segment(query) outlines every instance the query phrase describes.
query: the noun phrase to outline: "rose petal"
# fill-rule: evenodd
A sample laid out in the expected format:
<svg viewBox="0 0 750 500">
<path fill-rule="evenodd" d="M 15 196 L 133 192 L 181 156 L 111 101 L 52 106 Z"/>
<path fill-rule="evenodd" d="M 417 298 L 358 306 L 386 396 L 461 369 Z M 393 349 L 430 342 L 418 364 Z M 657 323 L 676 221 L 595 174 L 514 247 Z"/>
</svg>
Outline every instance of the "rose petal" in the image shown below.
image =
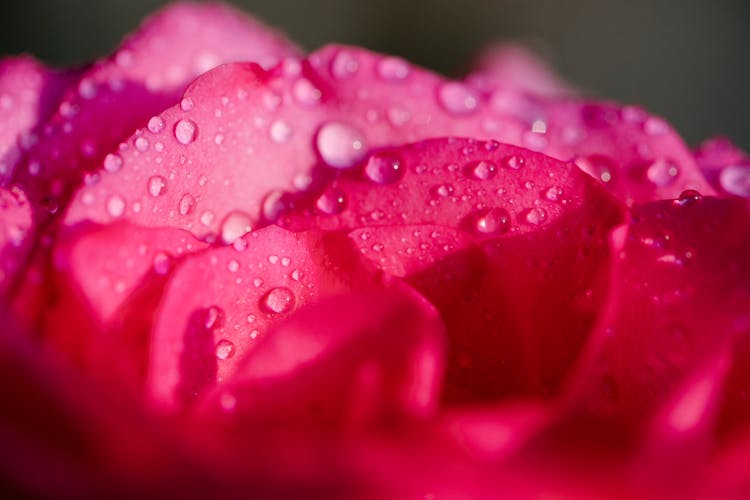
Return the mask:
<svg viewBox="0 0 750 500">
<path fill-rule="evenodd" d="M 650 414 L 671 395 L 691 372 L 722 346 L 746 335 L 750 329 L 747 312 L 750 308 L 750 267 L 746 252 L 750 244 L 750 207 L 742 200 L 725 200 L 703 197 L 689 191 L 675 201 L 656 202 L 635 207 L 630 224 L 617 231 L 614 246 L 620 256 L 612 271 L 610 296 L 586 357 L 581 375 L 591 409 L 598 414 L 616 418 L 629 425 Z"/>
<path fill-rule="evenodd" d="M 452 401 L 488 399 L 515 394 L 548 395 L 556 391 L 584 341 L 593 322 L 606 287 L 605 273 L 609 266 L 607 231 L 622 220 L 620 207 L 600 186 L 574 166 L 514 146 L 460 139 L 440 139 L 377 152 L 358 170 L 332 181 L 313 205 L 282 218 L 279 222 L 294 227 L 312 226 L 331 230 L 351 230 L 350 237 L 361 253 L 387 272 L 406 279 L 436 305 L 447 324 L 451 345 L 446 398 Z M 397 178 L 383 184 L 381 173 L 396 171 Z"/>
<path fill-rule="evenodd" d="M 63 92 L 74 77 L 74 72 L 63 73 L 46 68 L 31 57 L 22 56 L 0 60 L 0 119 L 2 123 L 0 130 L 0 185 L 5 185 L 12 179 L 15 168 L 25 150 L 33 146 L 38 140 L 39 128 L 51 114 L 59 101 Z M 39 175 L 39 165 L 30 162 L 28 166 L 31 175 Z"/>
<path fill-rule="evenodd" d="M 207 246 L 182 230 L 142 228 L 122 223 L 102 227 L 90 226 L 77 228 L 58 241 L 54 251 L 54 274 L 51 279 L 55 286 L 54 292 L 44 311 L 46 340 L 57 352 L 65 354 L 95 376 L 119 375 L 139 389 L 142 385 L 149 352 L 148 334 L 166 281 L 173 268 L 182 256 L 202 250 Z"/>
<path fill-rule="evenodd" d="M 732 195 L 746 198 L 750 198 L 750 156 L 735 146 L 729 139 L 718 138 L 705 141 L 695 152 L 696 161 L 707 179 L 718 192 L 725 195 Z"/>
<path fill-rule="evenodd" d="M 236 371 L 240 362 L 266 334 L 268 328 L 301 306 L 327 294 L 371 286 L 379 280 L 378 276 L 359 264 L 359 258 L 345 236 L 313 232 L 293 234 L 274 225 L 251 233 L 230 247 L 217 248 L 205 253 L 191 256 L 178 266 L 168 282 L 155 321 L 151 337 L 152 347 L 148 385 L 154 400 L 166 409 L 189 403 L 205 389 L 224 382 Z"/>
<path fill-rule="evenodd" d="M 239 368 L 232 381 L 212 403 L 227 413 L 231 419 L 246 426 L 265 422 L 267 426 L 315 426 L 334 432 L 346 432 L 365 426 L 381 427 L 398 424 L 403 417 L 425 419 L 436 411 L 441 382 L 444 348 L 444 328 L 435 309 L 409 287 L 401 286 L 382 291 L 332 297 L 301 309 L 272 328 Z"/>
<path fill-rule="evenodd" d="M 76 186 L 83 174 L 100 166 L 105 158 L 104 169 L 117 167 L 118 158 L 105 159 L 106 153 L 116 154 L 116 146 L 139 126 L 145 125 L 149 117 L 176 103 L 188 83 L 197 76 L 222 63 L 249 60 L 270 66 L 282 58 L 298 54 L 296 47 L 265 26 L 231 7 L 219 4 L 175 3 L 147 19 L 138 31 L 126 39 L 113 55 L 93 65 L 64 96 L 57 111 L 45 127 L 44 137 L 29 153 L 25 169 L 19 171 L 18 180 L 30 188 L 40 185 L 33 198 L 52 195 L 65 202 L 66 191 Z"/>
<path fill-rule="evenodd" d="M 534 106 L 526 113 L 491 102 L 462 82 L 449 82 L 400 60 L 354 48 L 333 46 L 321 50 L 302 63 L 286 62 L 268 73 L 251 66 L 236 65 L 220 68 L 196 81 L 184 96 L 192 104 L 188 112 L 177 106 L 160 115 L 158 132 L 138 131 L 117 159 L 117 172 L 80 191 L 66 216 L 69 223 L 87 219 L 105 223 L 123 216 L 142 225 L 182 227 L 201 237 L 219 237 L 224 219 L 234 211 L 241 211 L 252 226 L 260 219 L 274 220 L 285 207 L 283 192 L 309 189 L 325 179 L 323 164 L 338 170 L 358 166 L 370 149 L 431 137 L 452 135 L 491 138 L 536 149 L 567 160 L 585 156 L 582 163 L 607 161 L 613 175 L 624 180 L 612 182 L 615 192 L 624 199 L 651 199 L 669 195 L 676 196 L 686 187 L 712 191 L 690 173 L 695 161 L 671 129 L 643 123 L 662 123 L 643 115 L 632 117 L 627 110 L 575 102 Z M 604 157 L 617 157 L 639 174 L 619 175 L 620 167 Z M 612 180 L 598 175 L 600 182 Z"/>
<path fill-rule="evenodd" d="M 526 46 L 518 43 L 495 43 L 481 51 L 472 72 L 466 77 L 466 81 L 480 89 L 489 91 L 500 88 L 509 92 L 529 93 L 533 95 L 555 97 L 573 94 L 574 91 L 567 82 L 563 81 L 546 62 Z"/>
</svg>

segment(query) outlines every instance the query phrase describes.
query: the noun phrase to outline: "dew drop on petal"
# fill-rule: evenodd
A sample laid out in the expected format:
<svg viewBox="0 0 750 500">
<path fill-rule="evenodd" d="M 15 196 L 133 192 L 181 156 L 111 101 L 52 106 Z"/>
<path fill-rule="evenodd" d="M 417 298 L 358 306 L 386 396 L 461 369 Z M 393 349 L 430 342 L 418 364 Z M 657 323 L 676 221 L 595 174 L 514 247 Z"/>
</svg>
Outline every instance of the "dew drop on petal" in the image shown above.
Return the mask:
<svg viewBox="0 0 750 500">
<path fill-rule="evenodd" d="M 516 155 L 509 155 L 502 160 L 502 164 L 506 167 L 515 170 L 517 170 L 524 166 L 525 161 L 523 157 Z"/>
<path fill-rule="evenodd" d="M 563 193 L 562 189 L 556 186 L 552 186 L 545 191 L 545 198 L 550 201 L 559 201 Z"/>
<path fill-rule="evenodd" d="M 157 116 L 152 116 L 148 122 L 147 127 L 152 133 L 157 134 L 163 131 L 165 127 L 165 122 L 161 117 Z"/>
<path fill-rule="evenodd" d="M 191 194 L 187 193 L 180 198 L 178 209 L 181 215 L 186 215 L 190 214 L 195 206 L 196 202 L 195 198 Z"/>
<path fill-rule="evenodd" d="M 673 205 L 683 207 L 691 206 L 702 199 L 702 195 L 697 191 L 689 189 L 682 192 L 678 198 L 674 200 Z"/>
<path fill-rule="evenodd" d="M 341 50 L 336 54 L 331 63 L 331 72 L 335 79 L 344 79 L 352 77 L 359 70 L 359 62 L 354 54 L 346 50 Z"/>
<path fill-rule="evenodd" d="M 750 165 L 731 165 L 722 169 L 719 178 L 719 182 L 722 188 L 727 192 L 734 195 L 746 198 L 750 198 Z"/>
<path fill-rule="evenodd" d="M 488 161 L 477 161 L 479 162 L 474 162 L 467 165 L 467 172 L 473 177 L 480 180 L 488 180 L 492 178 L 496 175 L 497 171 L 497 167 L 494 162 Z"/>
<path fill-rule="evenodd" d="M 154 256 L 153 263 L 153 268 L 155 273 L 159 275 L 165 275 L 169 272 L 171 264 L 169 256 L 163 252 L 159 252 Z"/>
<path fill-rule="evenodd" d="M 146 138 L 141 136 L 136 138 L 134 143 L 137 150 L 141 152 L 145 152 L 148 150 L 149 146 L 149 142 Z"/>
<path fill-rule="evenodd" d="M 473 89 L 459 82 L 448 82 L 440 85 L 438 92 L 438 101 L 443 108 L 450 113 L 460 115 L 467 114 L 476 110 L 479 104 L 479 96 Z"/>
<path fill-rule="evenodd" d="M 110 153 L 106 155 L 103 162 L 103 166 L 106 171 L 112 173 L 116 172 L 120 170 L 123 164 L 123 159 L 117 154 Z"/>
<path fill-rule="evenodd" d="M 386 81 L 391 81 L 391 82 L 404 80 L 409 74 L 409 66 L 407 62 L 401 58 L 392 56 L 387 56 L 380 60 L 377 65 L 377 73 L 380 78 Z"/>
<path fill-rule="evenodd" d="M 206 329 L 212 329 L 221 326 L 222 320 L 223 322 L 224 311 L 220 308 L 216 306 L 211 306 L 206 309 L 205 314 L 205 318 L 204 325 Z"/>
<path fill-rule="evenodd" d="M 679 170 L 676 164 L 670 160 L 666 159 L 657 159 L 649 166 L 646 172 L 647 178 L 654 184 L 659 187 L 668 186 L 674 182 L 679 173 Z"/>
<path fill-rule="evenodd" d="M 166 190 L 166 180 L 164 177 L 157 175 L 150 177 L 148 181 L 148 190 L 149 194 L 153 197 L 157 197 L 163 194 Z"/>
<path fill-rule="evenodd" d="M 334 215 L 342 212 L 346 205 L 346 197 L 343 191 L 335 188 L 329 188 L 319 196 L 316 202 L 316 207 L 322 212 L 329 215 Z"/>
<path fill-rule="evenodd" d="M 237 210 L 228 213 L 222 222 L 220 232 L 222 241 L 227 244 L 232 244 L 236 240 L 252 230 L 252 219 L 247 213 Z"/>
<path fill-rule="evenodd" d="M 543 224 L 547 217 L 546 211 L 539 207 L 535 207 L 527 211 L 524 217 L 525 221 L 529 224 L 537 226 Z"/>
<path fill-rule="evenodd" d="M 108 199 L 107 204 L 107 211 L 110 216 L 116 218 L 120 217 L 123 215 L 125 208 L 125 200 L 121 196 L 117 195 L 113 195 Z"/>
<path fill-rule="evenodd" d="M 473 231 L 479 234 L 501 234 L 507 232 L 511 226 L 511 220 L 510 216 L 506 210 L 501 208 L 492 208 L 482 210 L 474 214 L 472 218 L 473 222 L 472 227 Z"/>
<path fill-rule="evenodd" d="M 280 119 L 274 121 L 271 125 L 269 129 L 269 135 L 272 141 L 280 144 L 288 142 L 292 136 L 293 131 L 292 127 L 285 121 Z"/>
<path fill-rule="evenodd" d="M 308 106 L 315 106 L 321 101 L 321 91 L 316 87 L 307 79 L 303 78 L 295 82 L 292 91 L 294 98 L 301 104 Z"/>
<path fill-rule="evenodd" d="M 177 122 L 174 129 L 174 134 L 177 141 L 184 145 L 194 142 L 197 136 L 198 128 L 194 121 L 187 119 L 182 119 Z"/>
<path fill-rule="evenodd" d="M 454 186 L 450 184 L 441 184 L 433 187 L 432 192 L 437 196 L 443 198 L 450 196 L 454 193 Z"/>
<path fill-rule="evenodd" d="M 396 155 L 388 153 L 377 153 L 371 157 L 366 166 L 364 171 L 367 178 L 376 183 L 381 184 L 388 184 L 398 181 L 404 174 L 404 167 L 402 159 Z"/>
<path fill-rule="evenodd" d="M 235 353 L 235 348 L 234 344 L 230 341 L 226 339 L 222 339 L 217 343 L 216 348 L 216 357 L 221 360 L 225 360 L 231 358 Z"/>
<path fill-rule="evenodd" d="M 267 312 L 274 313 L 282 313 L 290 311 L 294 306 L 295 298 L 293 293 L 288 287 L 277 287 L 268 291 L 261 299 L 261 305 Z"/>
<path fill-rule="evenodd" d="M 322 160 L 328 165 L 335 168 L 342 169 L 350 168 L 362 160 L 367 152 L 367 145 L 364 135 L 358 130 L 352 126 L 339 122 L 333 121 L 327 123 L 320 128 L 316 137 L 316 144 L 317 150 Z"/>
</svg>

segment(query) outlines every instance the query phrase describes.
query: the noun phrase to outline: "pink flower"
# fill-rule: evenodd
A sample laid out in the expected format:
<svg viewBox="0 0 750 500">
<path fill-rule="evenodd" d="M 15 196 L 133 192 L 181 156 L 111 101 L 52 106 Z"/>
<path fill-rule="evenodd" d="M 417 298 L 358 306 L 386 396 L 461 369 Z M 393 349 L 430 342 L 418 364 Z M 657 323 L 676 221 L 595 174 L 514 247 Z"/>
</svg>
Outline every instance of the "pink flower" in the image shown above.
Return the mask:
<svg viewBox="0 0 750 500">
<path fill-rule="evenodd" d="M 744 496 L 748 494 L 750 343 L 750 159 L 726 140 L 713 140 L 693 153 L 665 120 L 636 107 L 584 99 L 525 49 L 515 46 L 490 48 L 472 73 L 455 82 L 399 59 L 355 47 L 327 46 L 307 55 L 273 31 L 224 5 L 174 4 L 152 17 L 111 56 L 81 70 L 55 72 L 24 56 L 0 62 L 0 294 L 2 298 L 0 468 L 1 485 L 11 493 L 35 496 L 310 496 L 450 498 L 536 497 L 546 494 L 580 497 Z"/>
</svg>

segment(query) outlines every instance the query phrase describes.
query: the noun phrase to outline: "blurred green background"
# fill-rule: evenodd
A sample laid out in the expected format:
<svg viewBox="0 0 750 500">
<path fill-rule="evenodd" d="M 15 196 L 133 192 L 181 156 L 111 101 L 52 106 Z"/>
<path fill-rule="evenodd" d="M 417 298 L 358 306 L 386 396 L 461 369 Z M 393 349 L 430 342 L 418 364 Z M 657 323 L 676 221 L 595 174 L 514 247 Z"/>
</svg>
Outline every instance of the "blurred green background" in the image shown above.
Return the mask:
<svg viewBox="0 0 750 500">
<path fill-rule="evenodd" d="M 400 54 L 415 62 L 450 75 L 458 75 L 478 48 L 494 39 L 515 39 L 527 42 L 547 56 L 564 76 L 593 95 L 641 104 L 669 119 L 692 145 L 718 132 L 728 135 L 746 149 L 750 148 L 750 99 L 748 53 L 750 46 L 750 0 L 532 0 L 233 0 L 236 5 L 278 27 L 309 50 L 331 41 L 359 44 L 375 50 Z M 112 50 L 124 34 L 136 27 L 142 17 L 167 2 L 159 0 L 3 0 L 0 6 L 0 55 L 27 52 L 56 65 L 80 64 Z"/>
</svg>

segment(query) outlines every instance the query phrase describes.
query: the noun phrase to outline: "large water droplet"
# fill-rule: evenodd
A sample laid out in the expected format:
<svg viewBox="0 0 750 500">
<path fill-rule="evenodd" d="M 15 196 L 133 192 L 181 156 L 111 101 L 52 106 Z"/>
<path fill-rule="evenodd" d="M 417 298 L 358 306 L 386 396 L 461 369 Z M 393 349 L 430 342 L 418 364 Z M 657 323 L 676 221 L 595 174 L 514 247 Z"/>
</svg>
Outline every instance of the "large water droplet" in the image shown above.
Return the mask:
<svg viewBox="0 0 750 500">
<path fill-rule="evenodd" d="M 524 218 L 526 222 L 532 225 L 540 225 L 544 223 L 547 217 L 546 211 L 538 206 L 527 211 Z"/>
<path fill-rule="evenodd" d="M 195 198 L 191 194 L 187 193 L 182 196 L 179 202 L 178 210 L 181 215 L 186 215 L 190 214 L 195 206 L 196 202 Z"/>
<path fill-rule="evenodd" d="M 229 213 L 222 222 L 220 232 L 222 241 L 227 244 L 232 244 L 236 240 L 252 230 L 252 219 L 247 213 L 237 210 Z"/>
<path fill-rule="evenodd" d="M 123 165 L 123 161 L 121 157 L 117 154 L 110 153 L 106 155 L 103 162 L 103 166 L 106 171 L 112 173 L 119 171 Z"/>
<path fill-rule="evenodd" d="M 197 137 L 198 129 L 196 123 L 188 119 L 184 119 L 177 122 L 174 130 L 175 138 L 182 144 L 186 145 L 194 142 Z"/>
<path fill-rule="evenodd" d="M 157 175 L 150 177 L 148 183 L 148 190 L 149 194 L 153 197 L 157 197 L 163 194 L 166 190 L 166 180 L 164 177 Z"/>
<path fill-rule="evenodd" d="M 409 74 L 409 66 L 407 62 L 401 58 L 397 57 L 389 56 L 381 59 L 377 65 L 377 73 L 380 78 L 387 81 L 400 81 L 405 79 Z"/>
<path fill-rule="evenodd" d="M 108 199 L 107 204 L 107 211 L 111 217 L 117 218 L 122 216 L 124 212 L 125 208 L 125 200 L 121 196 L 117 195 L 113 195 Z"/>
<path fill-rule="evenodd" d="M 344 169 L 349 168 L 357 164 L 364 157 L 367 152 L 367 145 L 363 134 L 355 128 L 349 125 L 340 122 L 332 121 L 322 126 L 317 135 L 316 140 L 316 146 L 319 154 L 323 161 L 328 165 L 335 168 Z"/>
<path fill-rule="evenodd" d="M 160 116 L 154 116 L 149 119 L 147 126 L 152 133 L 157 134 L 163 131 L 165 127 L 165 122 Z"/>
<path fill-rule="evenodd" d="M 719 176 L 719 181 L 722 188 L 729 193 L 738 196 L 746 198 L 750 198 L 750 165 L 732 165 L 723 168 Z"/>
<path fill-rule="evenodd" d="M 230 341 L 226 339 L 221 339 L 216 346 L 216 357 L 221 360 L 225 360 L 231 358 L 235 353 L 235 348 L 234 344 Z"/>
<path fill-rule="evenodd" d="M 344 192 L 335 188 L 329 188 L 319 196 L 316 202 L 316 207 L 322 212 L 329 215 L 334 215 L 342 212 L 346 205 L 346 198 Z"/>
<path fill-rule="evenodd" d="M 282 313 L 290 311 L 294 306 L 295 298 L 293 293 L 288 287 L 277 287 L 268 291 L 261 299 L 261 305 L 267 312 L 276 313 Z"/>
<path fill-rule="evenodd" d="M 657 159 L 649 166 L 646 172 L 647 178 L 658 187 L 662 187 L 667 186 L 673 183 L 679 174 L 679 170 L 677 166 L 673 161 L 666 159 Z"/>
<path fill-rule="evenodd" d="M 331 72 L 334 77 L 338 79 L 344 79 L 352 77 L 359 70 L 359 62 L 354 54 L 346 50 L 340 50 L 333 59 L 331 63 Z"/>
<path fill-rule="evenodd" d="M 285 121 L 280 119 L 274 121 L 271 125 L 269 129 L 269 135 L 272 140 L 273 141 L 280 144 L 288 142 L 292 138 L 293 128 Z"/>
<path fill-rule="evenodd" d="M 459 82 L 448 82 L 441 85 L 438 90 L 438 98 L 439 102 L 444 109 L 451 113 L 460 115 L 470 113 L 477 109 L 479 102 L 479 96 L 473 89 Z"/>
<path fill-rule="evenodd" d="M 494 177 L 497 172 L 497 167 L 495 163 L 490 161 L 483 161 L 469 163 L 466 168 L 466 171 L 470 176 L 480 180 L 488 180 Z"/>
<path fill-rule="evenodd" d="M 365 168 L 365 175 L 374 182 L 381 184 L 386 184 L 398 181 L 404 174 L 404 167 L 402 159 L 395 154 L 387 153 L 377 153 L 370 158 Z"/>
<path fill-rule="evenodd" d="M 701 199 L 702 195 L 697 191 L 690 189 L 682 192 L 678 198 L 672 203 L 677 206 L 684 207 L 693 205 Z"/>
<path fill-rule="evenodd" d="M 501 234 L 510 230 L 511 226 L 511 219 L 509 214 L 504 208 L 488 208 L 480 211 L 472 215 L 472 228 L 474 232 L 485 235 L 496 234 Z"/>
<path fill-rule="evenodd" d="M 296 100 L 300 103 L 307 106 L 315 106 L 321 101 L 321 91 L 316 87 L 307 79 L 304 78 L 299 80 L 294 84 L 292 92 Z"/>
</svg>

